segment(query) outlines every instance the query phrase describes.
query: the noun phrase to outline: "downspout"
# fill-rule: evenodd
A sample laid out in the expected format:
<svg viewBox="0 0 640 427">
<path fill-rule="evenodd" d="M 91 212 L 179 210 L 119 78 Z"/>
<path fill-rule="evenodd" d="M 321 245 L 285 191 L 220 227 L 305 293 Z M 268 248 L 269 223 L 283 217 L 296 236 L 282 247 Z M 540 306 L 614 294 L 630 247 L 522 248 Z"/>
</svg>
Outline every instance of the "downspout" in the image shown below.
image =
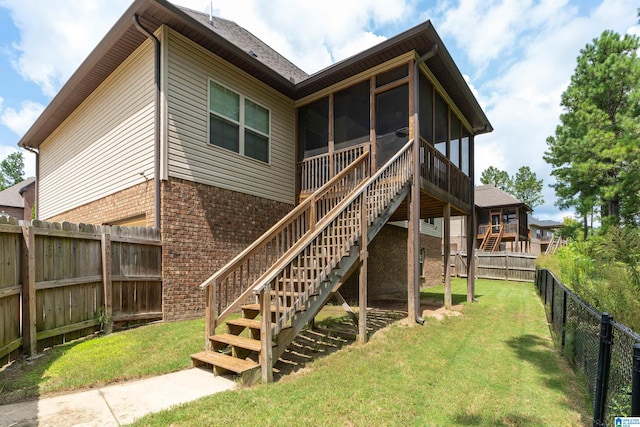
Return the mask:
<svg viewBox="0 0 640 427">
<path fill-rule="evenodd" d="M 155 94 L 154 108 L 155 112 L 154 123 L 154 210 L 154 227 L 160 230 L 161 224 L 161 211 L 160 188 L 160 83 L 161 55 L 160 42 L 156 36 L 147 30 L 140 24 L 138 14 L 133 14 L 132 19 L 135 28 L 154 42 L 154 72 Z"/>
<path fill-rule="evenodd" d="M 420 57 L 414 64 L 414 138 L 413 151 L 415 154 L 416 161 L 413 162 L 413 174 L 414 184 L 411 189 L 411 201 L 417 201 L 419 206 L 420 194 L 419 182 L 420 172 L 420 165 L 423 161 L 423 155 L 420 151 L 420 139 L 419 116 L 420 107 L 419 104 L 419 66 L 427 60 L 434 56 L 438 50 L 438 45 L 434 43 L 434 44 L 430 51 Z M 423 326 L 425 321 L 422 317 L 416 316 L 415 322 Z M 419 248 L 419 236 L 414 242 L 414 246 Z M 417 235 L 420 232 L 418 219 Z"/>
<path fill-rule="evenodd" d="M 35 149 L 28 146 L 23 146 L 24 149 L 30 152 L 35 154 L 36 158 L 36 169 L 35 192 L 35 207 L 36 205 L 35 219 L 39 219 L 39 178 L 40 172 L 39 174 L 40 164 L 39 155 L 39 151 Z"/>
</svg>

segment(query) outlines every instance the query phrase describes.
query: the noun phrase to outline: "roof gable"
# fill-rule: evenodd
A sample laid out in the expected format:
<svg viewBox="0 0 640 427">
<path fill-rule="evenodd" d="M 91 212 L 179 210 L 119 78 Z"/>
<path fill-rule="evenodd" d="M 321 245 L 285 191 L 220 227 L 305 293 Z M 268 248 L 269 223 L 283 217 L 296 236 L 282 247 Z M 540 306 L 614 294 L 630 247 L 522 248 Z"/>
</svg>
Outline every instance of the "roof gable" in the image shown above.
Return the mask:
<svg viewBox="0 0 640 427">
<path fill-rule="evenodd" d="M 429 21 L 423 23 L 375 46 L 310 76 L 245 29 L 231 21 L 215 17 L 210 22 L 209 15 L 174 5 L 166 0 L 135 0 L 71 77 L 20 141 L 18 145 L 37 148 L 113 71 L 147 39 L 133 25 L 133 16 L 137 15 L 142 26 L 153 33 L 164 24 L 292 99 L 299 99 L 410 51 L 423 55 L 437 45 L 438 49 L 435 55 L 426 61 L 427 65 L 473 128 L 474 134 L 490 132 L 492 127 L 457 67 Z"/>
<path fill-rule="evenodd" d="M 22 196 L 22 193 L 25 188 L 35 183 L 35 177 L 30 177 L 0 192 L 0 206 L 22 208 L 24 207 L 24 200 Z"/>
<path fill-rule="evenodd" d="M 502 206 L 516 206 L 520 205 L 525 207 L 530 210 L 526 204 L 510 194 L 496 187 L 496 185 L 494 184 L 475 186 L 475 205 L 480 208 L 486 208 Z"/>
</svg>

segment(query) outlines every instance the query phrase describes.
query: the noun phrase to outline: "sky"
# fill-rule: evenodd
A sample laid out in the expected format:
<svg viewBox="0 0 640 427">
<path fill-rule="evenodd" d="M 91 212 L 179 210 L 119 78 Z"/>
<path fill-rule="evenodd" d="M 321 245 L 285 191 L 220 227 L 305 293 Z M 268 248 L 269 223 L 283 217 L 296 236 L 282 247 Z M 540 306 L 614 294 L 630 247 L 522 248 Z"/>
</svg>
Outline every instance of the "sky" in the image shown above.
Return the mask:
<svg viewBox="0 0 640 427">
<path fill-rule="evenodd" d="M 544 205 L 536 208 L 534 215 L 540 219 L 560 220 L 573 212 L 561 212 L 555 207 L 550 166 L 543 161 L 547 137 L 554 134 L 561 113 L 560 96 L 568 85 L 581 49 L 606 30 L 640 35 L 637 17 L 638 3 L 630 0 L 327 0 L 319 1 L 275 0 L 172 0 L 177 4 L 235 21 L 250 31 L 308 73 L 313 73 L 385 40 L 426 20 L 430 20 L 467 81 L 494 128 L 494 132 L 476 137 L 476 183 L 484 169 L 492 165 L 514 175 L 520 166 L 529 166 L 544 182 Z M 17 143 L 71 75 L 128 7 L 133 0 L 0 0 L 0 160 L 18 149 Z M 25 171 L 27 176 L 35 176 L 34 155 L 25 152 Z"/>
</svg>

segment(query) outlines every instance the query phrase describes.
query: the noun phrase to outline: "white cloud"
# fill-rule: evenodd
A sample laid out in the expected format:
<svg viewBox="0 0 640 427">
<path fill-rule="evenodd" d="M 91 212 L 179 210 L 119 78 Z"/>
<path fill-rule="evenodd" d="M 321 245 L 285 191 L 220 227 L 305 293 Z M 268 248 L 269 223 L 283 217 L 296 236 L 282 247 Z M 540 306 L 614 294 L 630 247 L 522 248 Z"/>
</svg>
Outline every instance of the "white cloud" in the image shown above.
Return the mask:
<svg viewBox="0 0 640 427">
<path fill-rule="evenodd" d="M 605 0 L 588 15 L 578 16 L 579 10 L 572 3 L 546 0 L 518 2 L 518 10 L 513 9 L 513 2 L 500 0 L 487 1 L 462 0 L 455 9 L 443 10 L 445 25 L 438 28 L 446 43 L 450 36 L 466 54 L 470 62 L 482 70 L 472 80 L 479 93 L 478 98 L 495 130 L 491 134 L 479 136 L 476 141 L 476 180 L 484 169 L 492 165 L 514 174 L 521 165 L 528 165 L 544 182 L 545 205 L 536 209 L 536 215 L 558 218 L 572 213 L 560 213 L 552 206 L 555 199 L 554 191 L 548 186 L 553 182 L 550 166 L 543 160 L 547 137 L 554 134 L 561 112 L 560 97 L 570 81 L 580 49 L 597 37 L 606 29 L 613 29 L 624 34 L 635 23 L 636 5 L 626 0 Z M 472 25 L 475 19 L 478 25 Z"/>
<path fill-rule="evenodd" d="M 84 0 L 67 0 L 63 2 L 43 0 L 0 0 L 0 5 L 10 10 L 14 23 L 20 32 L 20 39 L 13 44 L 13 65 L 24 78 L 39 85 L 44 95 L 52 98 L 60 88 L 77 68 L 126 8 L 130 4 L 130 0 L 88 1 Z"/>
<path fill-rule="evenodd" d="M 19 111 L 8 107 L 3 109 L 0 113 L 0 122 L 6 126 L 17 135 L 21 137 L 30 127 L 35 121 L 44 109 L 44 106 L 36 102 L 30 101 L 23 101 Z"/>
<path fill-rule="evenodd" d="M 298 0 L 272 0 L 268 2 L 257 0 L 245 0 L 241 1 L 214 1 L 214 14 L 233 21 L 246 28 L 258 37 L 305 71 L 312 73 L 385 40 L 379 33 L 381 27 L 398 23 L 412 16 L 413 2 L 406 0 L 326 0 L 319 2 L 302 2 Z M 201 0 L 175 0 L 175 3 L 197 10 L 209 11 L 209 1 Z"/>
</svg>

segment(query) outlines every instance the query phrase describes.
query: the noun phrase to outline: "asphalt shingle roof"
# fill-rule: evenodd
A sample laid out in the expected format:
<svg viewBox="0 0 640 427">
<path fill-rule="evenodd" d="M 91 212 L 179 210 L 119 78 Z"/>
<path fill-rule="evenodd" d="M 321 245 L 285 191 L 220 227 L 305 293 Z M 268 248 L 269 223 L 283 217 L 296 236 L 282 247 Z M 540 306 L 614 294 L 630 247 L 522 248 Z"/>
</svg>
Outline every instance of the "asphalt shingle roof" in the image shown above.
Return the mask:
<svg viewBox="0 0 640 427">
<path fill-rule="evenodd" d="M 296 83 L 306 79 L 309 75 L 303 71 L 247 30 L 232 21 L 221 18 L 180 6 L 177 6 L 183 11 L 196 20 L 211 28 L 211 30 L 215 32 L 240 48 L 244 51 L 289 80 Z"/>
<path fill-rule="evenodd" d="M 23 208 L 24 206 L 24 201 L 20 193 L 22 189 L 35 182 L 35 177 L 31 177 L 0 192 L 0 206 Z"/>
<path fill-rule="evenodd" d="M 497 206 L 501 206 L 524 205 L 524 203 L 515 197 L 496 187 L 495 184 L 488 184 L 488 185 L 475 186 L 475 204 L 477 207 L 484 208 Z"/>
</svg>

